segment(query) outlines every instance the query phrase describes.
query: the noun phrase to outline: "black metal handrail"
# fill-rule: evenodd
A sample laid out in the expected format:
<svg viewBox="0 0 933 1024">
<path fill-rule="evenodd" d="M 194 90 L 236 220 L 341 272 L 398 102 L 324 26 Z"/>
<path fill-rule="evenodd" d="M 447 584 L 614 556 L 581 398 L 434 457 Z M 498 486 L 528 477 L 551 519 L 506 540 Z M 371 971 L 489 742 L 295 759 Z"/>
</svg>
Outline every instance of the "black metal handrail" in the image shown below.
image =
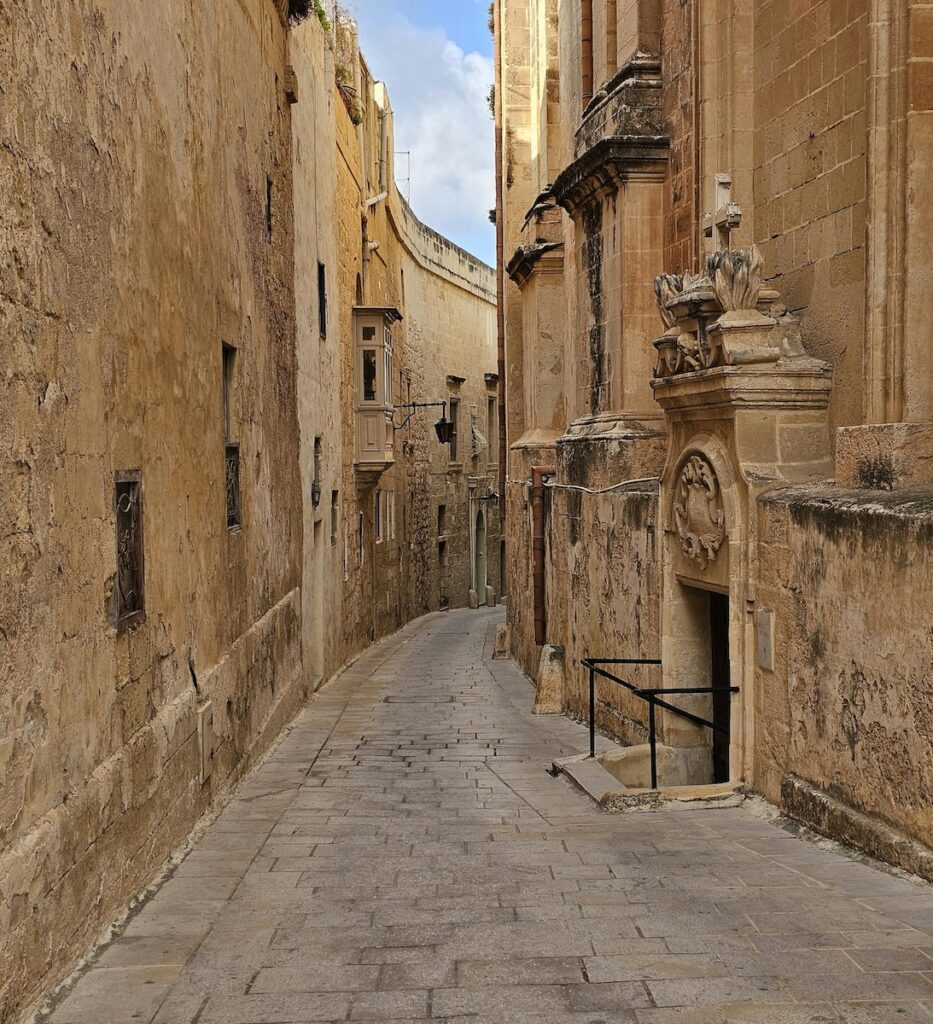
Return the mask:
<svg viewBox="0 0 933 1024">
<path fill-rule="evenodd" d="M 710 721 L 658 697 L 659 694 L 695 694 L 738 693 L 740 688 L 736 686 L 721 687 L 641 688 L 599 667 L 605 665 L 644 665 L 659 666 L 663 663 L 658 659 L 605 659 L 583 658 L 580 664 L 589 670 L 589 710 L 590 758 L 596 758 L 595 743 L 595 684 L 597 675 L 624 687 L 649 705 L 649 740 L 651 764 L 651 789 L 657 790 L 657 758 L 656 709 L 661 708 L 671 712 L 695 724 L 728 736 L 728 731 Z"/>
</svg>

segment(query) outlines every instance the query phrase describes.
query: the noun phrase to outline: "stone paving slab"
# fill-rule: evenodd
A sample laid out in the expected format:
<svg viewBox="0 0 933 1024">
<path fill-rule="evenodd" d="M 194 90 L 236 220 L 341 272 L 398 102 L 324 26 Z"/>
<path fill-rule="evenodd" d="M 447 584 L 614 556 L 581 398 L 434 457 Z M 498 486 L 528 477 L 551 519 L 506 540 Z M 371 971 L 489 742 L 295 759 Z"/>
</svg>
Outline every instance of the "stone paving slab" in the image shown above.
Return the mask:
<svg viewBox="0 0 933 1024">
<path fill-rule="evenodd" d="M 533 690 L 512 663 L 492 660 L 492 641 L 500 610 L 431 615 L 371 649 L 318 695 L 172 876 L 56 1004 L 47 1019 L 54 1024 L 299 1024 L 307 1022 L 377 1021 L 383 1024 L 885 1024 L 933 1024 L 933 889 L 803 838 L 745 807 L 606 815 L 569 784 L 546 773 L 553 761 L 586 749 L 586 729 L 564 718 L 532 716 Z"/>
</svg>

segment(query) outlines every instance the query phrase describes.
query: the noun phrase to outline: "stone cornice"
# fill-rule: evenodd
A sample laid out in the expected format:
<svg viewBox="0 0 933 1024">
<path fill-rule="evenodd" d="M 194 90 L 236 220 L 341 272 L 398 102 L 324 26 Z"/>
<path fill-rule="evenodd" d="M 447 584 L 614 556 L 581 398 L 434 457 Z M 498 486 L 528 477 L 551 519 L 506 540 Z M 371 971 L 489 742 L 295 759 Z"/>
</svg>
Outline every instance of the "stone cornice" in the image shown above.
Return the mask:
<svg viewBox="0 0 933 1024">
<path fill-rule="evenodd" d="M 540 262 L 544 261 L 549 254 L 554 254 L 548 262 L 556 265 L 551 269 L 559 269 L 563 262 L 563 254 L 564 244 L 560 242 L 542 242 L 529 245 L 523 245 L 518 247 L 506 267 L 506 271 L 510 278 L 520 286 L 524 285 L 534 272 Z"/>
<path fill-rule="evenodd" d="M 724 366 L 653 380 L 651 384 L 657 401 L 669 413 L 700 410 L 778 409 L 825 408 L 828 404 L 832 387 L 832 370 L 827 364 L 815 359 L 803 357 L 780 360 L 767 368 Z"/>
<path fill-rule="evenodd" d="M 581 155 L 560 174 L 552 186 L 552 192 L 557 203 L 573 216 L 594 201 L 612 193 L 627 181 L 634 180 L 664 181 L 670 145 L 668 136 L 655 135 L 651 136 L 614 136 L 602 139 Z"/>
</svg>

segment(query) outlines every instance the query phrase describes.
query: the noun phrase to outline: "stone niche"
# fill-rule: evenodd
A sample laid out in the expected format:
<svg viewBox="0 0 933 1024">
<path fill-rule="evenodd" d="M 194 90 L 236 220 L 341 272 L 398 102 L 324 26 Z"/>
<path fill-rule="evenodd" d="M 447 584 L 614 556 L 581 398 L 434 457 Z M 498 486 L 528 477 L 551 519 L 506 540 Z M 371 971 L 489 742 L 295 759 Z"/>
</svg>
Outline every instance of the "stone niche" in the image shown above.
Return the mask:
<svg viewBox="0 0 933 1024">
<path fill-rule="evenodd" d="M 660 487 L 662 584 L 661 643 L 664 687 L 737 686 L 740 691 L 730 696 L 684 695 L 676 703 L 721 727 L 718 734 L 668 713 L 661 716 L 662 741 L 671 747 L 695 752 L 708 747 L 708 757 L 690 759 L 698 767 L 693 783 L 738 782 L 750 778 L 755 703 L 757 498 L 779 484 L 823 482 L 833 476 L 827 407 L 831 388 L 831 367 L 805 354 L 797 322 L 787 312 L 777 292 L 763 289 L 761 255 L 753 249 L 719 251 L 708 256 L 705 275 L 661 275 L 654 285 L 665 333 L 653 343 L 658 358 L 652 388 L 663 410 L 670 445 Z"/>
</svg>

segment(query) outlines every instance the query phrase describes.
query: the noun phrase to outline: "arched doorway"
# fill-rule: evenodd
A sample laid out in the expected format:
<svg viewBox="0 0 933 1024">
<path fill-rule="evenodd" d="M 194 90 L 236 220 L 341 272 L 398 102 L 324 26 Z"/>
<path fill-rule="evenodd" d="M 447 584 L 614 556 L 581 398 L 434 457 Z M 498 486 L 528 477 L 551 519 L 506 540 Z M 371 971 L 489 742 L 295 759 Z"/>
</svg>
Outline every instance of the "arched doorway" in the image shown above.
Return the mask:
<svg viewBox="0 0 933 1024">
<path fill-rule="evenodd" d="M 485 514 L 484 510 L 480 507 L 476 518 L 474 542 L 474 587 L 480 605 L 485 605 L 487 601 L 487 558 L 486 554 L 487 536 Z"/>
</svg>

